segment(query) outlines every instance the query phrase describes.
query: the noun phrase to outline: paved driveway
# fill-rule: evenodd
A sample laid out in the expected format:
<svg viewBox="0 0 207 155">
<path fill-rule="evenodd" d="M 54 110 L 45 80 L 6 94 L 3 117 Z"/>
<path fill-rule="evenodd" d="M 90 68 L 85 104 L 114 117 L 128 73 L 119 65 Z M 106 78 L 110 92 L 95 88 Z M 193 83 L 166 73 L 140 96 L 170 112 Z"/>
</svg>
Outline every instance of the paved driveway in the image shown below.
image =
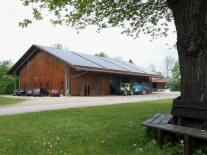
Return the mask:
<svg viewBox="0 0 207 155">
<path fill-rule="evenodd" d="M 140 101 L 155 100 L 159 99 L 174 98 L 180 95 L 180 92 L 157 92 L 155 93 L 143 95 L 135 95 L 129 96 L 131 95 L 123 96 L 114 95 L 102 96 L 94 96 L 70 97 L 27 97 L 9 96 L 5 96 L 1 95 L 0 97 L 22 98 L 27 98 L 27 101 L 20 103 L 12 105 L 4 106 L 0 107 L 0 116 L 17 114 L 31 112 L 35 112 L 49 110 L 63 109 L 81 107 L 97 106 L 101 105 L 105 105 L 121 103 L 139 102 Z"/>
</svg>

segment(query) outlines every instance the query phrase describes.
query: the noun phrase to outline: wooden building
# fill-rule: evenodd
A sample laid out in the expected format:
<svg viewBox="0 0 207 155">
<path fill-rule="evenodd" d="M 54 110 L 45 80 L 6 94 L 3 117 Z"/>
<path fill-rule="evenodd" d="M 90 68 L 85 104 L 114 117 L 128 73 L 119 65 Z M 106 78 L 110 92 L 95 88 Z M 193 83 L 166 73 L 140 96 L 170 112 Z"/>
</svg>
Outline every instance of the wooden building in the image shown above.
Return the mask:
<svg viewBox="0 0 207 155">
<path fill-rule="evenodd" d="M 169 81 L 168 81 L 162 78 L 156 77 L 152 77 L 152 79 L 150 79 L 152 82 L 152 91 L 155 92 L 159 90 L 157 89 L 165 89 L 166 88 L 166 84 L 171 82 Z"/>
<path fill-rule="evenodd" d="M 14 65 L 6 74 L 15 75 L 15 80 L 18 74 L 20 78 L 20 89 L 29 90 L 36 88 L 45 88 L 45 90 L 50 91 L 53 89 L 59 89 L 62 95 L 96 95 L 110 95 L 110 84 L 113 84 L 117 89 L 120 85 L 120 83 L 129 82 L 134 83 L 136 82 L 141 83 L 145 82 L 150 89 L 146 91 L 148 93 L 152 92 L 152 82 L 149 81 L 154 77 L 160 77 L 159 75 L 149 71 L 145 69 L 125 61 L 119 61 L 112 59 L 99 57 L 85 54 L 61 50 L 43 46 L 36 45 L 32 45 L 26 52 Z M 14 89 L 16 89 L 16 82 L 14 85 Z"/>
</svg>

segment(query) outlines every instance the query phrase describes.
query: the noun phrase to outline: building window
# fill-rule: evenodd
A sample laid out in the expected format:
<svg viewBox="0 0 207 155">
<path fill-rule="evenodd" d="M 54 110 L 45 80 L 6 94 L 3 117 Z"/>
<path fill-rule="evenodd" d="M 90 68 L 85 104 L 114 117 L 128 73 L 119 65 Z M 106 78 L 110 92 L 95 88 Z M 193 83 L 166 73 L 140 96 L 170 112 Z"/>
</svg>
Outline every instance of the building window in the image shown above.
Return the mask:
<svg viewBox="0 0 207 155">
<path fill-rule="evenodd" d="M 25 82 L 24 89 L 25 91 L 26 89 L 26 84 Z"/>
<path fill-rule="evenodd" d="M 47 91 L 49 91 L 49 83 L 47 83 Z"/>
<path fill-rule="evenodd" d="M 37 84 L 35 82 L 34 88 L 37 88 Z"/>
<path fill-rule="evenodd" d="M 43 84 L 41 82 L 40 87 L 41 88 L 43 88 Z"/>
<path fill-rule="evenodd" d="M 61 82 L 60 85 L 60 90 L 63 91 L 63 82 Z"/>
<path fill-rule="evenodd" d="M 153 88 L 157 88 L 157 83 L 153 83 Z"/>
</svg>

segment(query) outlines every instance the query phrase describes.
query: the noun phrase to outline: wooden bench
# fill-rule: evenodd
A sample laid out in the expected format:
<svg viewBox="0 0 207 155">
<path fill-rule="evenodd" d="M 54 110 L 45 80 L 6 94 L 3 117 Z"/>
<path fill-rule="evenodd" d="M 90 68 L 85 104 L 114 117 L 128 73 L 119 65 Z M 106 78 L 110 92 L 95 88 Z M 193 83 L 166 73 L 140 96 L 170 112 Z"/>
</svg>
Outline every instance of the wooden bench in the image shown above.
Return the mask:
<svg viewBox="0 0 207 155">
<path fill-rule="evenodd" d="M 150 118 L 141 124 L 141 125 L 149 127 L 158 129 L 158 145 L 161 149 L 163 143 L 162 138 L 163 140 L 163 135 L 162 131 L 166 131 L 178 134 L 184 135 L 185 149 L 185 154 L 189 155 L 191 154 L 190 149 L 190 137 L 193 137 L 201 139 L 207 140 L 207 102 L 195 101 L 186 101 L 180 100 L 180 96 L 179 98 L 174 99 L 171 113 L 159 113 Z M 181 126 L 182 124 L 182 117 L 193 118 L 200 119 L 204 121 L 204 126 L 203 130 Z M 176 120 L 178 120 L 177 125 L 169 124 L 167 123 L 173 118 L 177 118 L 175 117 L 179 118 Z"/>
</svg>

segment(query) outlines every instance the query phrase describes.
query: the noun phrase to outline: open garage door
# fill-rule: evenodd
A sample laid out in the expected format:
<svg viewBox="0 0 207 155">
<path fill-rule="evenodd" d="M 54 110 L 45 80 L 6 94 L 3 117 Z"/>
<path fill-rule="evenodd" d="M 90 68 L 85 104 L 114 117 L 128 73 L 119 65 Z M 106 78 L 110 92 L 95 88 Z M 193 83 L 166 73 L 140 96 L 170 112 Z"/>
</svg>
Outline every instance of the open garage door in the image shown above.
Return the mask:
<svg viewBox="0 0 207 155">
<path fill-rule="evenodd" d="M 120 75 L 113 75 L 111 76 L 110 77 L 110 94 L 116 94 L 119 89 L 120 85 L 120 83 L 129 83 L 130 82 L 130 78 L 128 77 L 123 77 L 121 76 L 120 78 Z"/>
</svg>

